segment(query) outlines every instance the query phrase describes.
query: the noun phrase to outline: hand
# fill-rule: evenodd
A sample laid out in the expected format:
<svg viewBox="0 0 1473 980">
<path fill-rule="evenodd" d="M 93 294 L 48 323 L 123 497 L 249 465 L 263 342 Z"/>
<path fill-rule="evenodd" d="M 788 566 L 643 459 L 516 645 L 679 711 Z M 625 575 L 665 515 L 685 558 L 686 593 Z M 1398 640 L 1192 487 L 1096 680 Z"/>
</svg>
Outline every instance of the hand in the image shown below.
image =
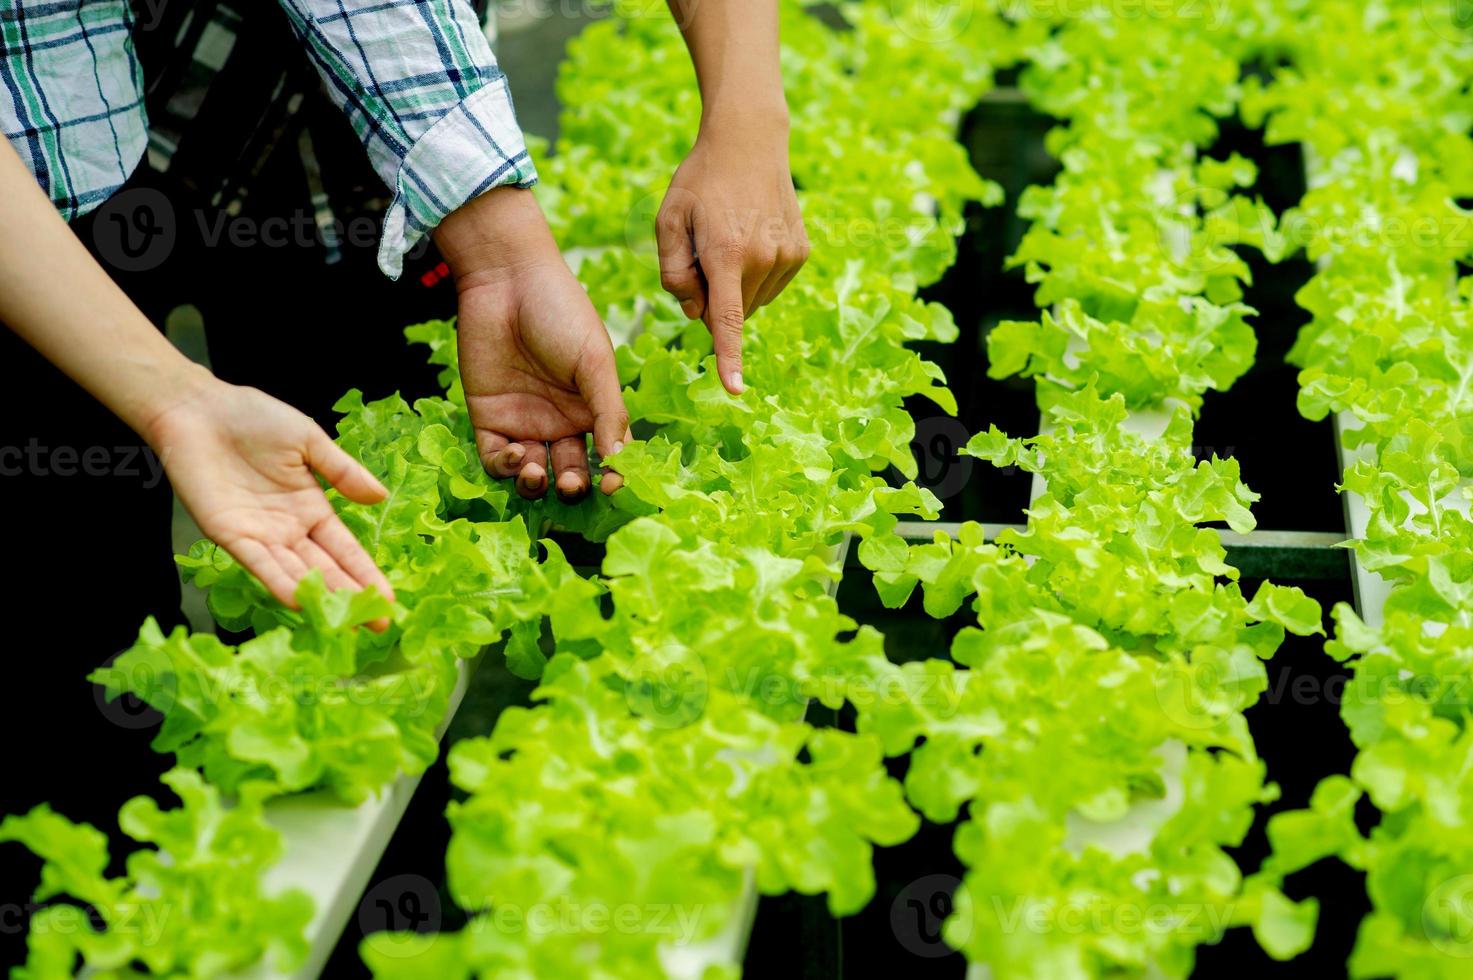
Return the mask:
<svg viewBox="0 0 1473 980">
<path fill-rule="evenodd" d="M 374 587 L 392 601 L 393 590 L 372 559 L 335 513 L 313 473 L 319 474 L 348 499 L 370 505 L 388 496 L 382 484 L 303 413 L 259 391 L 206 378 L 149 420 L 143 432 L 162 461 L 175 493 L 203 532 L 230 553 L 282 603 L 296 609 L 295 587 L 311 568 L 320 570 L 329 589 Z M 387 628 L 387 620 L 369 624 L 378 631 Z"/>
<path fill-rule="evenodd" d="M 516 478 L 517 492 L 526 499 L 544 496 L 553 470 L 558 496 L 571 503 L 584 497 L 592 486 L 585 433 L 593 432 L 597 452 L 605 456 L 617 453 L 630 436 L 609 335 L 586 293 L 564 261 L 529 191 L 506 188 L 490 191 L 448 217 L 435 236 L 455 274 L 459 295 L 458 339 L 460 371 L 481 460 L 488 472 L 499 478 Z M 599 487 L 609 494 L 623 484 L 617 473 L 605 472 Z"/>
<path fill-rule="evenodd" d="M 708 115 L 692 152 L 677 170 L 656 221 L 662 285 L 679 301 L 687 317 L 704 320 L 713 337 L 719 373 L 727 390 L 736 395 L 743 391 L 741 344 L 745 319 L 782 292 L 805 263 L 810 249 L 788 165 L 786 124 L 779 122 Z"/>
</svg>

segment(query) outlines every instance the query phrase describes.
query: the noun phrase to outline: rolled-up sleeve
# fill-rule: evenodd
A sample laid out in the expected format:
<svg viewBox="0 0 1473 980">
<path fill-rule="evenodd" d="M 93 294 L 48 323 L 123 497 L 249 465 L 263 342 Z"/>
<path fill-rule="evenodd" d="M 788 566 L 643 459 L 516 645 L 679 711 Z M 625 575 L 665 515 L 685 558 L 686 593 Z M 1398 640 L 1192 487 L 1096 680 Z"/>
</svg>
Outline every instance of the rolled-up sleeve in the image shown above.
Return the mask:
<svg viewBox="0 0 1473 980">
<path fill-rule="evenodd" d="M 378 253 L 379 267 L 392 278 L 399 278 L 406 253 L 454 209 L 495 186 L 530 187 L 537 178 L 516 119 L 508 85 L 473 10 L 462 0 L 280 0 L 333 98 L 366 146 L 372 165 L 393 192 Z"/>
</svg>

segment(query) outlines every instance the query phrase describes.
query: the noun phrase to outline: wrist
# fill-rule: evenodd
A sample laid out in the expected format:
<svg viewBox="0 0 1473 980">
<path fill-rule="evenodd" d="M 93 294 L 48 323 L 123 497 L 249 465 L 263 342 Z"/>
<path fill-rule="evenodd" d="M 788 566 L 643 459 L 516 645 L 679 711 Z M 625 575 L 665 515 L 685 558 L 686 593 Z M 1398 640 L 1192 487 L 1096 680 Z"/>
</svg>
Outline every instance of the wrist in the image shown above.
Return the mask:
<svg viewBox="0 0 1473 980">
<path fill-rule="evenodd" d="M 466 203 L 446 217 L 434 232 L 435 241 L 452 272 L 458 290 L 462 292 L 479 286 L 501 284 L 536 265 L 551 260 L 561 261 L 561 254 L 533 193 L 527 189 L 506 186 L 493 189 Z"/>
<path fill-rule="evenodd" d="M 696 144 L 709 152 L 732 156 L 760 167 L 787 166 L 789 158 L 789 125 L 786 107 L 775 108 L 770 105 L 762 106 L 748 102 L 740 105 L 714 103 L 704 108 Z"/>
<path fill-rule="evenodd" d="M 193 406 L 204 404 L 226 385 L 202 366 L 181 356 L 179 362 L 158 378 L 150 393 L 140 398 L 132 410 L 118 413 L 161 457 L 169 440 L 167 434 L 174 422 L 180 415 L 193 410 Z"/>
<path fill-rule="evenodd" d="M 717 97 L 704 101 L 698 138 L 708 139 L 737 136 L 745 142 L 779 146 L 786 152 L 790 128 L 790 118 L 786 103 L 780 91 L 774 97 L 762 99 L 742 98 L 729 99 Z"/>
</svg>

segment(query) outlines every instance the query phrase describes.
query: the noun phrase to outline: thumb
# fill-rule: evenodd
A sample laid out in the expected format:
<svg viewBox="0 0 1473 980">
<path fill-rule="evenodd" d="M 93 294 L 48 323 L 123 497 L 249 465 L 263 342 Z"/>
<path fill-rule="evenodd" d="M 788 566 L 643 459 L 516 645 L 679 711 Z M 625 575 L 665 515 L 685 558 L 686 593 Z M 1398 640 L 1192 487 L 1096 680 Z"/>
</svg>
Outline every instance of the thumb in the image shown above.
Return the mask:
<svg viewBox="0 0 1473 980">
<path fill-rule="evenodd" d="M 705 270 L 710 287 L 710 301 L 707 306 L 705 320 L 712 335 L 719 374 L 727 390 L 737 396 L 745 390 L 742 375 L 742 342 L 745 318 L 740 266 L 733 262 Z"/>
<path fill-rule="evenodd" d="M 313 471 L 319 474 L 348 499 L 361 504 L 374 504 L 388 497 L 388 490 L 367 468 L 331 440 L 323 430 L 315 426 L 308 443 L 306 462 Z"/>
<path fill-rule="evenodd" d="M 593 415 L 593 431 L 595 447 L 602 458 L 617 453 L 616 447 L 629 439 L 629 414 L 622 397 L 612 347 L 606 342 L 581 356 L 575 371 L 574 381 Z"/>
</svg>

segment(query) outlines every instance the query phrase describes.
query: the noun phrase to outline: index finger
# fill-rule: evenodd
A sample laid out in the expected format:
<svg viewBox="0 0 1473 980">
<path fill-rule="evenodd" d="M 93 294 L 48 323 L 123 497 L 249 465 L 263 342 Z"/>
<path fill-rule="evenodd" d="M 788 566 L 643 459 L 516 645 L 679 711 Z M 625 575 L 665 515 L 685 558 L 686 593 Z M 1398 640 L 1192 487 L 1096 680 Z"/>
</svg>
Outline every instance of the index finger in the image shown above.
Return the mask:
<svg viewBox="0 0 1473 980">
<path fill-rule="evenodd" d="M 358 540 L 348 529 L 337 515 L 325 516 L 309 533 L 309 537 L 351 577 L 359 588 L 375 587 L 379 593 L 391 602 L 395 600 L 394 590 L 386 577 Z M 376 631 L 381 632 L 390 624 L 385 620 L 376 620 L 368 625 Z"/>
<path fill-rule="evenodd" d="M 612 346 L 606 343 L 579 358 L 575 373 L 574 381 L 593 415 L 593 428 L 594 444 L 601 456 L 617 453 L 616 444 L 628 440 L 629 413 L 623 399 Z"/>
<path fill-rule="evenodd" d="M 734 261 L 721 261 L 713 264 L 706 272 L 710 289 L 710 301 L 707 305 L 705 321 L 712 335 L 718 370 L 724 385 L 731 394 L 739 396 L 745 389 L 742 376 L 742 342 L 745 319 L 742 267 Z"/>
</svg>

